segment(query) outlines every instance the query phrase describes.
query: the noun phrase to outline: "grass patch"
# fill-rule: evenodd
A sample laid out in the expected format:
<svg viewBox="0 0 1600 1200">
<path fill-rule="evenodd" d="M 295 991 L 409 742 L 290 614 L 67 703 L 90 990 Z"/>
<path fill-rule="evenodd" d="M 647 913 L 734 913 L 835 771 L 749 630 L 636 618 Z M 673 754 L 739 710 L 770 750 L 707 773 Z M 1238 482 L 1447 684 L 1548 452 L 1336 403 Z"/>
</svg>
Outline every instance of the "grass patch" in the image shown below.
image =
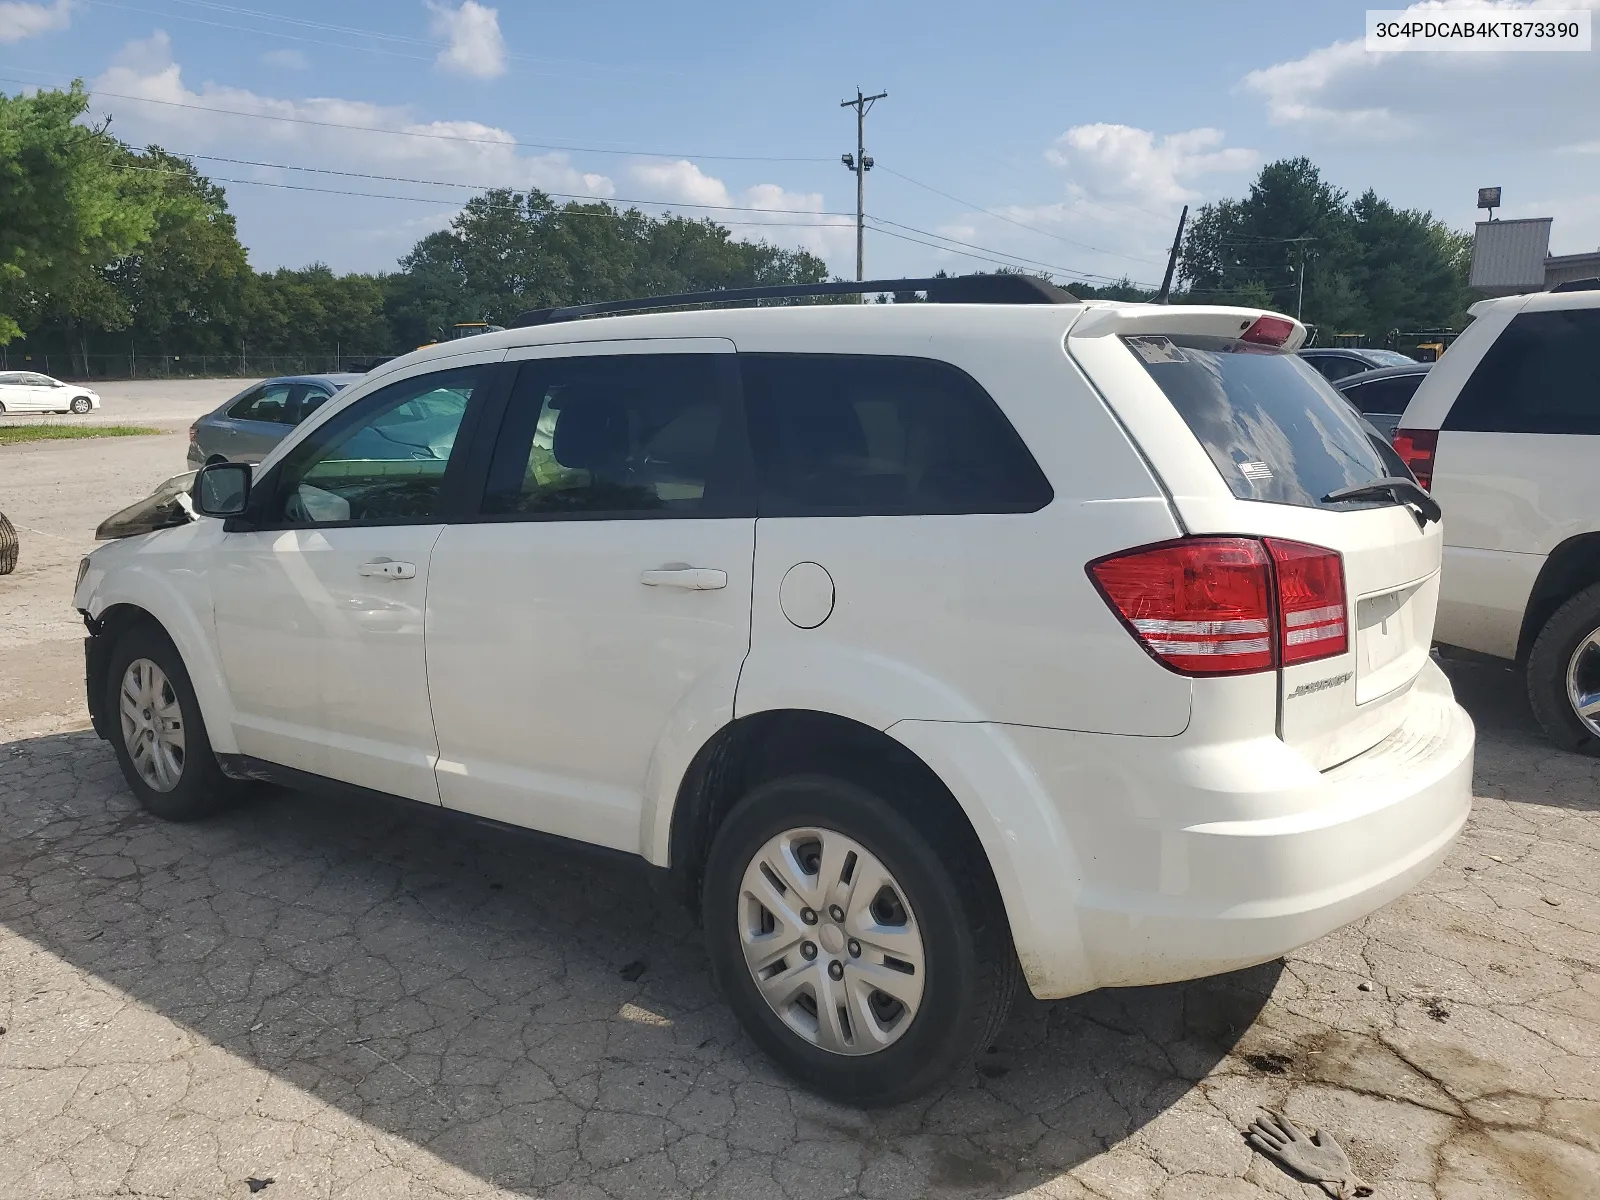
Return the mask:
<svg viewBox="0 0 1600 1200">
<path fill-rule="evenodd" d="M 40 423 L 36 424 L 0 424 L 0 445 L 12 444 L 32 441 L 158 435 L 164 431 L 155 428 L 131 425 L 96 425 Z"/>
</svg>

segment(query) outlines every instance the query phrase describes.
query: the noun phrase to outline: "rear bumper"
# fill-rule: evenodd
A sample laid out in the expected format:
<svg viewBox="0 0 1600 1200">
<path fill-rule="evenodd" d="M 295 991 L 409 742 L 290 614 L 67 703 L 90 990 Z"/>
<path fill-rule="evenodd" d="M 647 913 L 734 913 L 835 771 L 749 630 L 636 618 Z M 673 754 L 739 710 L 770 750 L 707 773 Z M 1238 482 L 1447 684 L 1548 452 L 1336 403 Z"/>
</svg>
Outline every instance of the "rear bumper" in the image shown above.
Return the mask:
<svg viewBox="0 0 1600 1200">
<path fill-rule="evenodd" d="M 1074 735 L 1014 731 L 1024 753 L 1041 770 L 1068 831 L 1083 873 L 1074 912 L 1084 962 L 1029 974 L 1039 996 L 1068 994 L 1047 981 L 1074 975 L 1096 986 L 1146 985 L 1190 979 L 1269 961 L 1380 908 L 1411 888 L 1439 864 L 1470 813 L 1474 734 L 1470 717 L 1455 702 L 1443 673 L 1430 661 L 1413 687 L 1404 724 L 1363 755 L 1319 773 L 1276 738 L 1205 749 L 1189 758 L 1176 747 L 1106 748 L 1118 762 L 1109 768 L 1060 770 L 1040 761 L 1052 740 Z M 1187 813 L 1212 819 L 1184 820 Z"/>
</svg>

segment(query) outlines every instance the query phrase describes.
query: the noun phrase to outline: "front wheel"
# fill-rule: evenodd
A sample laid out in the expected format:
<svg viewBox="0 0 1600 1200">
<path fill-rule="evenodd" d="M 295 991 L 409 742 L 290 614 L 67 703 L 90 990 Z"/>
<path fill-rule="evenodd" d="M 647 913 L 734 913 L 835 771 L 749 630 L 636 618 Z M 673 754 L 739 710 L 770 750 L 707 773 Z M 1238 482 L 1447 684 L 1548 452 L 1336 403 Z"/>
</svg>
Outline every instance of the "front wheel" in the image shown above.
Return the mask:
<svg viewBox="0 0 1600 1200">
<path fill-rule="evenodd" d="M 878 793 L 848 780 L 816 775 L 787 777 L 760 785 L 744 797 L 719 829 L 706 864 L 703 906 L 708 951 L 719 985 L 755 1042 L 804 1085 L 832 1099 L 865 1107 L 902 1102 L 928 1090 L 966 1064 L 997 1035 L 1011 1004 L 1019 974 L 998 896 L 985 866 L 954 838 L 928 839 Z"/>
<path fill-rule="evenodd" d="M 70 406 L 70 411 L 74 414 L 83 415 L 91 411 L 92 405 L 90 400 L 86 397 L 77 397 L 72 400 Z"/>
<path fill-rule="evenodd" d="M 237 791 L 237 784 L 223 775 L 212 751 L 193 688 L 179 653 L 162 631 L 150 625 L 139 625 L 122 634 L 112 652 L 107 681 L 107 712 L 115 718 L 112 742 L 126 781 L 141 806 L 154 815 L 173 821 L 197 820 L 217 812 L 229 802 Z"/>
<path fill-rule="evenodd" d="M 1550 739 L 1567 749 L 1600 757 L 1600 583 L 1573 596 L 1550 617 L 1534 642 L 1527 664 L 1527 684 L 1531 707 Z"/>
</svg>

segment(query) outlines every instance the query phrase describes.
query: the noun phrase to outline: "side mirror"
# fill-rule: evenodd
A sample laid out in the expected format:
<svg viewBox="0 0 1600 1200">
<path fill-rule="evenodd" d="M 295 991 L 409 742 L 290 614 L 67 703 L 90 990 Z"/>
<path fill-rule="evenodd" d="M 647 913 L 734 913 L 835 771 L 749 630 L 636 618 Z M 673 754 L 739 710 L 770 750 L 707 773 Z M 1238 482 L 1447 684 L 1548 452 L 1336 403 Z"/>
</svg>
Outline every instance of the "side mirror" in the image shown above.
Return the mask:
<svg viewBox="0 0 1600 1200">
<path fill-rule="evenodd" d="M 197 474 L 191 494 L 194 509 L 198 514 L 218 518 L 234 517 L 244 513 L 248 503 L 252 479 L 252 467 L 245 463 L 224 462 L 205 466 Z"/>
</svg>

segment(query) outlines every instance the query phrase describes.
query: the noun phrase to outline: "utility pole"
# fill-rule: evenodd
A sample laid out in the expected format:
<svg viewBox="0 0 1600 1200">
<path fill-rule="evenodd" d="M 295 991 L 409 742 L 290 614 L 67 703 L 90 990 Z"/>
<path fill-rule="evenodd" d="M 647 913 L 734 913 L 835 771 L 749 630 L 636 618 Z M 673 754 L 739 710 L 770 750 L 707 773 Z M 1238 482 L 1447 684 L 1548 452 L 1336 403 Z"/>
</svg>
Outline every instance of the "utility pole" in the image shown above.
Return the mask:
<svg viewBox="0 0 1600 1200">
<path fill-rule="evenodd" d="M 856 281 L 864 280 L 864 175 L 874 165 L 872 159 L 866 154 L 864 144 L 864 118 L 877 100 L 886 98 L 887 92 L 865 96 L 858 87 L 855 99 L 842 101 L 840 106 L 855 108 L 857 116 L 857 152 L 853 155 L 847 153 L 841 156 L 841 162 L 856 175 L 857 196 L 856 241 Z"/>
<path fill-rule="evenodd" d="M 1161 286 L 1153 302 L 1159 304 L 1167 304 L 1170 300 L 1170 291 L 1180 250 L 1187 217 L 1188 206 L 1184 204 L 1180 217 Z"/>
</svg>

